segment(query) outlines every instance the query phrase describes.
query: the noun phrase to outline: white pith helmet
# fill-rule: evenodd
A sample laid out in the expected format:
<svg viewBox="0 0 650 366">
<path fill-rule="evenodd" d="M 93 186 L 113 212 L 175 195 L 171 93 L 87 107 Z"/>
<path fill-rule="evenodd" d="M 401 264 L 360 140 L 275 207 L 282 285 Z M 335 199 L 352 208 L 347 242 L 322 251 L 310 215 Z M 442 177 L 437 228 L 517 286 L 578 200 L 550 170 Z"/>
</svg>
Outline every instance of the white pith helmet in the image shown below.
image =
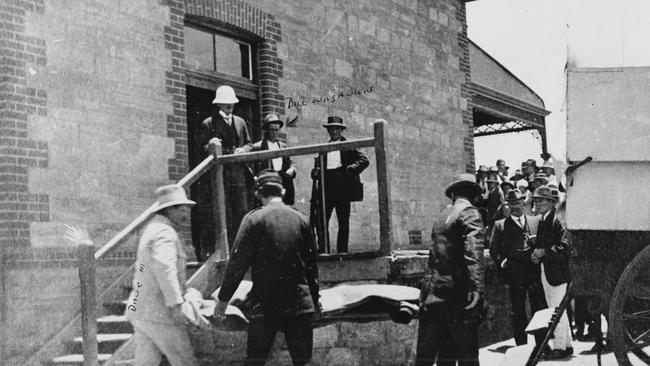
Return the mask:
<svg viewBox="0 0 650 366">
<path fill-rule="evenodd" d="M 239 102 L 238 98 L 236 97 L 234 89 L 231 86 L 224 85 L 217 88 L 215 98 L 212 103 L 215 104 L 234 104 Z"/>
</svg>

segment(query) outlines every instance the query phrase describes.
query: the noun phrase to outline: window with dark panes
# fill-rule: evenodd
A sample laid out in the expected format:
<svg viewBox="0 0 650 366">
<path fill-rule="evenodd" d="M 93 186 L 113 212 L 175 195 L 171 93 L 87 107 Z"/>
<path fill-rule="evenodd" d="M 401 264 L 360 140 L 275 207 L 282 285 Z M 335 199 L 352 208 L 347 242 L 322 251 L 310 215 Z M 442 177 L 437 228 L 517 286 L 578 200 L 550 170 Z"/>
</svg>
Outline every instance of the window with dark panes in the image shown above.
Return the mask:
<svg viewBox="0 0 650 366">
<path fill-rule="evenodd" d="M 198 29 L 186 26 L 185 31 L 186 69 L 194 71 L 211 71 L 241 77 L 252 80 L 251 44 L 246 43 L 211 32 Z"/>
</svg>

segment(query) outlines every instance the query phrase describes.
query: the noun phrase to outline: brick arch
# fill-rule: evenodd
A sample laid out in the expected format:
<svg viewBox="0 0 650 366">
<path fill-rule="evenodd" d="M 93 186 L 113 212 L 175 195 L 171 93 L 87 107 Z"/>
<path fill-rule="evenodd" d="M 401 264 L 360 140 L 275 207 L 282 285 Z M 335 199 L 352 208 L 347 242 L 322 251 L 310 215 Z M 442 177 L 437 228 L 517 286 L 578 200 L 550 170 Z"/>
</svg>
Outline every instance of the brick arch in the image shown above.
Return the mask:
<svg viewBox="0 0 650 366">
<path fill-rule="evenodd" d="M 283 65 L 277 53 L 277 43 L 281 41 L 281 26 L 276 20 L 274 15 L 265 12 L 242 0 L 185 0 L 185 14 L 209 18 L 254 34 L 263 39 L 259 46 L 259 56 L 260 100 L 262 113 L 284 113 L 284 96 L 279 94 L 278 83 L 279 78 L 282 77 Z"/>
</svg>

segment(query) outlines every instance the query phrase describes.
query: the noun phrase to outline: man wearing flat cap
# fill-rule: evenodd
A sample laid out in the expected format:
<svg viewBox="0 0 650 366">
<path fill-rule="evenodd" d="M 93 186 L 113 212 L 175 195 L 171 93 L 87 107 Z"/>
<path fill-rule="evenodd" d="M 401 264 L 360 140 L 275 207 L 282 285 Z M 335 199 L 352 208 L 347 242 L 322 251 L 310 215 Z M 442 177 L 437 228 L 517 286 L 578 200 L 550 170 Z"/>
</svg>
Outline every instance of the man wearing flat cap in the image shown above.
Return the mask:
<svg viewBox="0 0 650 366">
<path fill-rule="evenodd" d="M 195 143 L 200 151 L 196 154 L 203 159 L 209 155 L 208 144 L 212 138 L 220 139 L 224 155 L 242 153 L 250 151 L 252 144 L 248 123 L 242 118 L 233 114 L 234 107 L 239 101 L 233 88 L 227 85 L 217 88 L 213 102 L 214 108 L 212 115 L 203 121 L 197 131 Z M 253 195 L 253 174 L 245 164 L 225 164 L 223 168 L 226 220 L 228 242 L 232 243 L 242 218 L 256 204 Z M 212 201 L 212 185 L 210 174 L 204 174 L 192 187 L 192 195 L 198 202 L 197 206 L 193 211 L 192 219 L 195 224 L 193 228 L 193 242 L 196 248 L 198 261 L 206 260 L 215 250 L 216 234 L 214 225 Z"/>
<path fill-rule="evenodd" d="M 421 289 L 419 324 L 415 366 L 431 366 L 435 361 L 437 365 L 447 364 L 470 365 L 479 365 L 478 354 L 478 327 L 483 306 L 484 276 L 483 250 L 484 246 L 484 226 L 478 209 L 471 204 L 472 200 L 479 195 L 481 190 L 477 183 L 474 175 L 464 173 L 456 176 L 454 181 L 446 189 L 444 194 L 452 200 L 453 204 L 435 218 L 432 233 L 432 246 L 429 252 L 428 272 L 423 280 Z"/>
<path fill-rule="evenodd" d="M 190 209 L 196 202 L 187 199 L 185 192 L 181 186 L 169 185 L 158 188 L 156 192 L 157 197 L 155 213 L 143 229 L 138 245 L 133 289 L 127 303 L 126 316 L 134 327 L 135 353 L 135 366 L 159 365 L 164 354 L 172 366 L 197 365 L 186 326 L 186 320 L 182 310 L 186 288 L 186 252 L 176 229 L 189 227 L 190 221 Z"/>
<path fill-rule="evenodd" d="M 307 218 L 298 211 L 285 205 L 282 201 L 283 190 L 281 177 L 273 170 L 264 170 L 257 178 L 255 194 L 264 206 L 248 213 L 244 218 L 236 237 L 233 249 L 218 296 L 218 302 L 214 312 L 215 318 L 223 320 L 228 303 L 237 289 L 247 270 L 251 267 L 252 288 L 248 296 L 251 306 L 252 312 L 249 316 L 246 365 L 264 365 L 274 341 L 276 332 L 282 331 L 294 365 L 305 365 L 312 357 L 313 334 L 312 321 L 315 314 L 320 312 L 319 297 L 318 271 L 316 262 L 317 250 Z"/>
<path fill-rule="evenodd" d="M 527 337 L 525 330 L 529 318 L 526 313 L 526 298 L 528 297 L 532 313 L 539 310 L 546 308 L 546 304 L 539 274 L 539 265 L 532 262 L 531 257 L 534 247 L 534 239 L 537 234 L 539 218 L 535 216 L 531 216 L 523 214 L 524 195 L 517 189 L 509 191 L 506 200 L 510 209 L 510 216 L 495 222 L 490 241 L 490 254 L 496 265 L 503 271 L 503 275 L 508 286 L 508 291 L 511 304 L 511 313 L 515 341 L 517 345 L 527 344 Z M 536 344 L 540 344 L 543 339 L 543 335 L 536 335 Z"/>
<path fill-rule="evenodd" d="M 258 161 L 253 164 L 254 168 L 253 170 L 255 174 L 267 169 L 272 169 L 279 173 L 282 180 L 285 191 L 283 198 L 284 203 L 288 205 L 293 205 L 295 201 L 295 190 L 293 181 L 296 175 L 296 171 L 289 156 L 272 159 L 265 161 Z M 285 123 L 275 114 L 269 114 L 264 117 L 262 128 L 263 132 L 263 139 L 252 145 L 252 151 L 278 150 L 286 148 L 286 144 L 278 139 L 278 134 Z"/>
<path fill-rule="evenodd" d="M 356 148 L 348 150 L 328 152 L 325 158 L 325 180 L 324 184 L 326 216 L 328 225 L 333 211 L 335 208 L 338 221 L 337 253 L 348 252 L 349 224 L 351 202 L 362 201 L 363 197 L 363 185 L 360 179 L 360 173 L 369 166 L 369 161 L 365 154 Z M 347 140 L 342 135 L 342 131 L 346 128 L 341 117 L 330 116 L 324 125 L 330 136 L 329 142 L 341 142 Z M 311 172 L 312 179 L 316 179 L 320 176 L 319 167 L 315 167 Z M 322 253 L 325 248 L 318 248 Z"/>
</svg>

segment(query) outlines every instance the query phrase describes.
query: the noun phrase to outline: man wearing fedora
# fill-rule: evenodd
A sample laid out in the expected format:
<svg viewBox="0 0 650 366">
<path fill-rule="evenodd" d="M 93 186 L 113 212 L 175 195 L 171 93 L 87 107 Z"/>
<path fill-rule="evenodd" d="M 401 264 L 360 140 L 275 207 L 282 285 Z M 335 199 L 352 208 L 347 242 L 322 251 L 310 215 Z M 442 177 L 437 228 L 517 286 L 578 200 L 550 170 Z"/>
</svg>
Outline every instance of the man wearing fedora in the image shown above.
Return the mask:
<svg viewBox="0 0 650 366">
<path fill-rule="evenodd" d="M 211 116 L 205 119 L 197 130 L 195 142 L 201 150 L 200 157 L 204 158 L 209 155 L 208 144 L 211 138 L 217 138 L 221 140 L 223 154 L 243 153 L 252 148 L 252 144 L 248 124 L 245 120 L 232 114 L 235 104 L 239 101 L 232 87 L 225 85 L 217 88 L 215 98 L 212 102 L 215 108 Z M 226 164 L 223 168 L 226 220 L 228 241 L 232 243 L 243 216 L 256 204 L 252 195 L 253 187 L 253 175 L 245 164 Z M 210 174 L 204 174 L 193 187 L 197 191 L 195 195 L 198 203 L 193 212 L 192 218 L 196 223 L 193 228 L 193 241 L 197 251 L 197 258 L 204 261 L 214 252 L 216 236 L 213 217 L 212 196 L 212 190 Z"/>
<path fill-rule="evenodd" d="M 285 192 L 283 199 L 284 203 L 288 205 L 293 205 L 295 201 L 295 190 L 293 181 L 296 176 L 296 171 L 289 156 L 262 161 L 258 161 L 253 164 L 254 168 L 253 170 L 255 174 L 267 169 L 272 169 L 279 173 L 282 179 Z M 269 114 L 264 117 L 262 128 L 263 132 L 263 139 L 252 145 L 252 151 L 278 150 L 286 148 L 286 144 L 278 139 L 278 134 L 285 123 L 275 114 Z"/>
<path fill-rule="evenodd" d="M 537 188 L 532 196 L 534 201 L 536 211 L 542 218 L 538 228 L 535 249 L 531 258 L 535 263 L 540 263 L 541 281 L 548 306 L 555 307 L 559 306 L 566 293 L 570 277 L 569 261 L 570 253 L 567 232 L 557 217 L 555 208 L 559 195 L 559 190 L 547 186 L 542 186 Z M 545 355 L 545 359 L 556 359 L 567 358 L 573 354 L 571 330 L 566 311 L 562 315 L 554 332 L 553 345 L 553 350 Z"/>
<path fill-rule="evenodd" d="M 324 184 L 326 215 L 328 225 L 332 213 L 335 208 L 338 221 L 337 253 L 348 252 L 349 224 L 351 202 L 362 201 L 363 197 L 363 185 L 360 179 L 360 173 L 369 166 L 369 161 L 365 154 L 356 148 L 348 150 L 328 152 L 325 158 L 325 180 Z M 324 125 L 330 136 L 329 143 L 346 141 L 341 132 L 346 128 L 341 117 L 330 116 Z M 319 167 L 315 167 L 311 172 L 312 179 L 318 179 L 320 174 Z M 322 253 L 325 248 L 318 248 Z"/>
<path fill-rule="evenodd" d="M 525 330 L 528 320 L 526 312 L 526 298 L 528 297 L 532 313 L 546 308 L 546 304 L 539 274 L 539 265 L 532 262 L 531 257 L 534 246 L 534 239 L 537 234 L 539 218 L 535 216 L 525 215 L 523 211 L 524 197 L 519 190 L 511 190 L 506 198 L 510 211 L 510 217 L 495 221 L 490 240 L 490 254 L 495 263 L 503 272 L 504 279 L 508 285 L 508 291 L 511 304 L 511 309 L 514 337 L 517 345 L 527 344 L 527 337 Z M 536 344 L 540 344 L 544 336 L 537 334 L 536 339 Z"/>
<path fill-rule="evenodd" d="M 455 365 L 457 360 L 459 366 L 479 365 L 478 354 L 478 330 L 483 306 L 484 276 L 483 250 L 484 246 L 484 228 L 480 213 L 471 203 L 481 192 L 474 175 L 464 173 L 456 176 L 454 181 L 446 188 L 445 193 L 452 201 L 452 205 L 435 217 L 432 232 L 432 246 L 429 252 L 428 273 L 423 280 L 421 289 L 419 324 L 415 366 L 431 366 L 435 361 L 437 365 Z"/>
<path fill-rule="evenodd" d="M 157 200 L 154 214 L 143 229 L 138 245 L 133 288 L 128 301 L 125 315 L 134 327 L 135 353 L 135 366 L 159 366 L 163 353 L 172 366 L 197 365 L 186 326 L 186 320 L 181 309 L 184 302 L 186 279 L 186 252 L 176 229 L 187 228 L 190 224 L 190 209 L 196 202 L 187 199 L 185 192 L 182 187 L 175 185 L 168 185 L 156 189 Z"/>
<path fill-rule="evenodd" d="M 223 321 L 228 303 L 237 289 L 246 272 L 251 268 L 252 288 L 248 296 L 253 313 L 247 314 L 250 320 L 248 328 L 246 365 L 264 365 L 278 330 L 283 332 L 294 365 L 305 365 L 312 357 L 313 335 L 312 321 L 315 314 L 320 312 L 319 299 L 318 269 L 316 264 L 317 250 L 307 218 L 298 211 L 285 205 L 282 201 L 283 188 L 281 176 L 273 170 L 265 170 L 258 175 L 255 193 L 264 206 L 250 212 L 245 216 L 237 235 L 218 296 L 218 302 L 214 311 L 214 317 Z"/>
<path fill-rule="evenodd" d="M 487 197 L 484 202 L 487 212 L 485 225 L 489 228 L 492 227 L 497 216 L 499 207 L 505 202 L 503 192 L 500 187 L 500 181 L 498 176 L 498 172 L 492 172 L 493 168 L 496 170 L 496 167 L 492 167 L 486 181 L 488 186 L 488 192 Z"/>
</svg>

